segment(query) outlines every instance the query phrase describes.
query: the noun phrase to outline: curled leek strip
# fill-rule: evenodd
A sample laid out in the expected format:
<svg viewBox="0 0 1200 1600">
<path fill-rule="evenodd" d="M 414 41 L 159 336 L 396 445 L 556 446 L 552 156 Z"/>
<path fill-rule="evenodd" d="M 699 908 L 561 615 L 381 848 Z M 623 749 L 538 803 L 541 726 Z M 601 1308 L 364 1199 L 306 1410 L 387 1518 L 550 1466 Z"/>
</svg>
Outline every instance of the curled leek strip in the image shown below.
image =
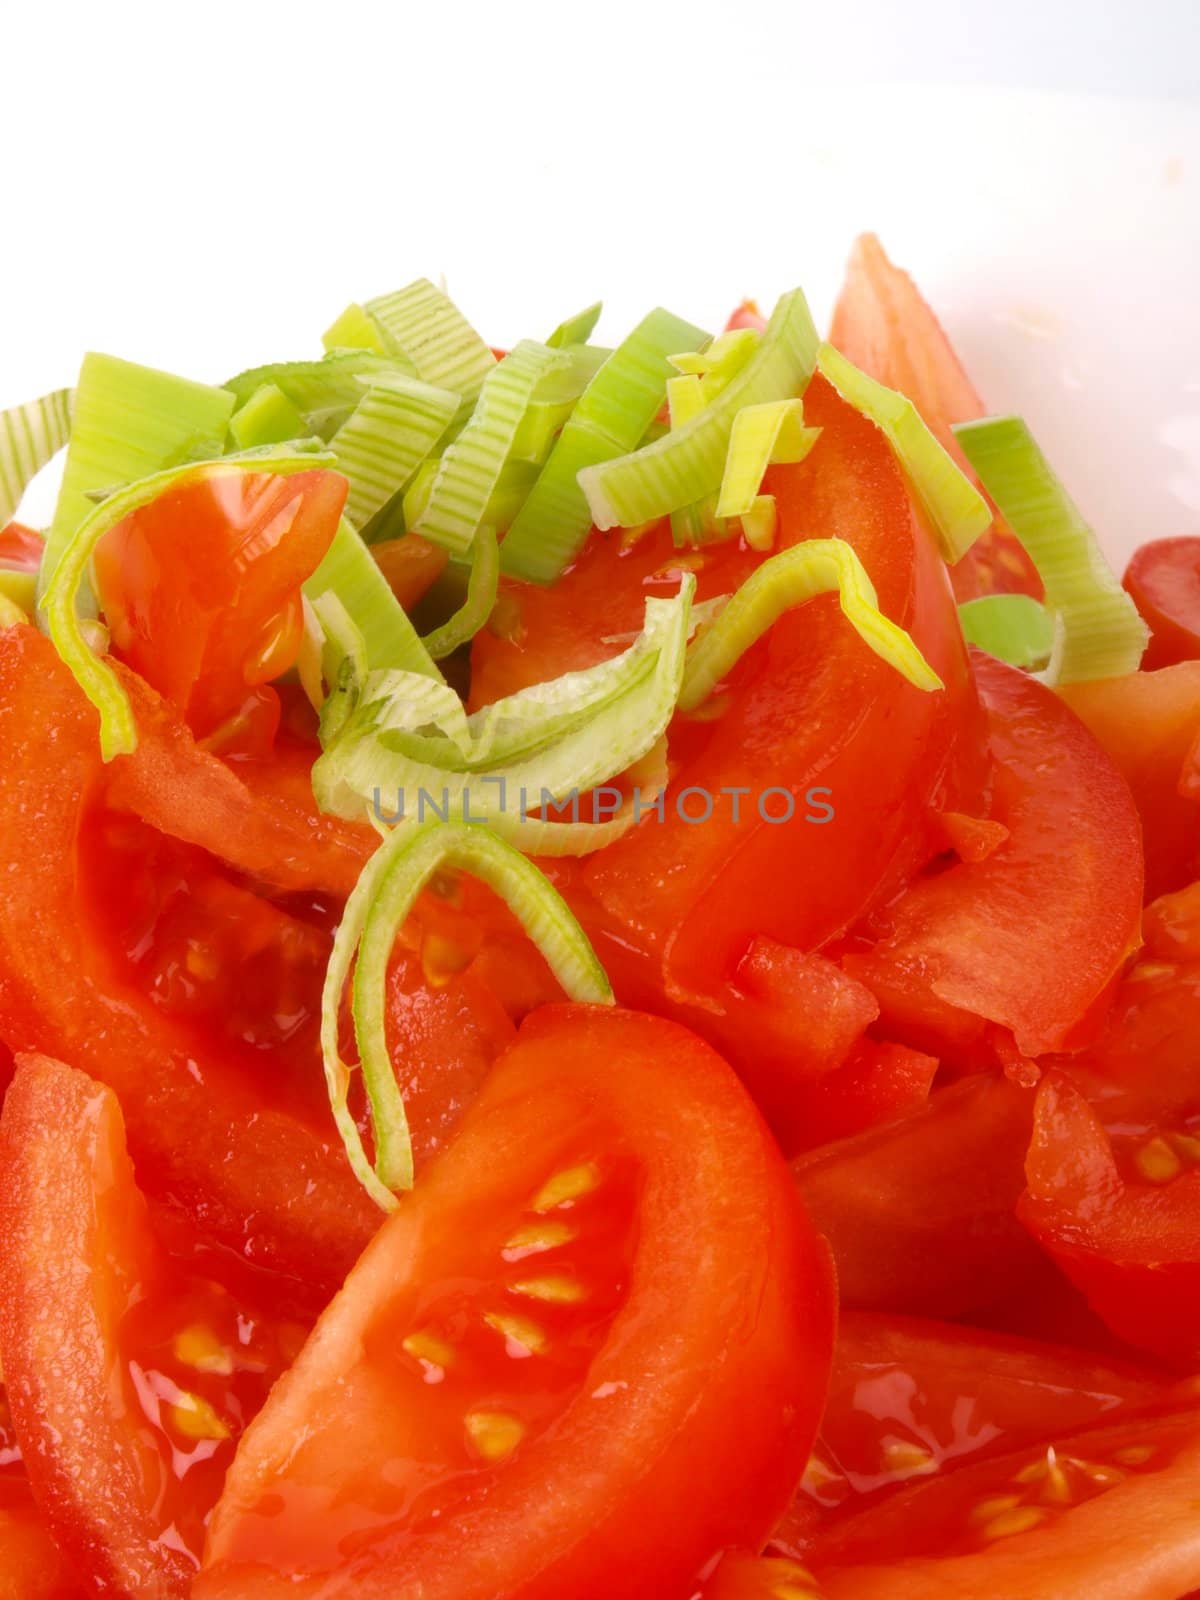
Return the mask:
<svg viewBox="0 0 1200 1600">
<path fill-rule="evenodd" d="M 62 389 L 0 413 L 0 528 L 8 523 L 16 512 L 27 487 L 34 477 L 69 440 L 73 391 Z"/>
<path fill-rule="evenodd" d="M 687 712 L 699 706 L 752 645 L 760 639 L 785 611 L 817 595 L 836 592 L 844 615 L 867 645 L 916 687 L 929 692 L 943 687 L 942 683 L 908 634 L 878 611 L 876 591 L 857 553 L 843 539 L 808 540 L 767 559 L 730 598 L 721 612 L 690 648 L 678 707 Z"/>
<path fill-rule="evenodd" d="M 959 620 L 966 640 L 1009 664 L 1025 669 L 1045 664 L 1052 653 L 1055 637 L 1055 621 L 1040 602 L 1025 594 L 992 594 L 961 603 L 958 608 Z"/>
<path fill-rule="evenodd" d="M 441 660 L 471 640 L 487 622 L 496 603 L 500 570 L 499 546 L 493 529 L 485 525 L 477 531 L 471 547 L 472 562 L 465 601 L 442 625 L 424 638 L 424 645 L 433 661 Z"/>
</svg>

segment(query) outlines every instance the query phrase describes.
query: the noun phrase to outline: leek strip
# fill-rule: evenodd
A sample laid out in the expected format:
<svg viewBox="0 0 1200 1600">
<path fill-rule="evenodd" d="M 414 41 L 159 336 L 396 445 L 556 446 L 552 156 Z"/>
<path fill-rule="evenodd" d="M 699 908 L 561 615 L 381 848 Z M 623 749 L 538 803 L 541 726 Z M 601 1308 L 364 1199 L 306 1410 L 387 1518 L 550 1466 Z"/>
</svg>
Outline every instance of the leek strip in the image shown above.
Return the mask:
<svg viewBox="0 0 1200 1600">
<path fill-rule="evenodd" d="M 11 569 L 0 565 L 0 595 L 19 608 L 27 620 L 32 617 L 36 603 L 36 593 L 37 575 L 35 571 Z"/>
<path fill-rule="evenodd" d="M 472 562 L 465 603 L 438 628 L 424 638 L 424 645 L 432 660 L 440 660 L 471 641 L 488 620 L 496 603 L 500 570 L 499 546 L 493 529 L 483 525 L 477 532 L 471 548 Z"/>
<path fill-rule="evenodd" d="M 0 630 L 22 623 L 27 623 L 30 619 L 28 613 L 14 600 L 0 589 Z"/>
<path fill-rule="evenodd" d="M 811 378 L 819 341 L 802 291 L 796 290 L 781 297 L 757 347 L 741 369 L 694 419 L 653 443 L 631 453 L 584 469 L 579 478 L 597 527 L 636 526 L 696 502 L 720 488 L 734 418 L 744 406 L 797 396 Z"/>
<path fill-rule="evenodd" d="M 806 457 L 816 443 L 820 430 L 804 426 L 802 401 L 796 399 L 745 406 L 734 419 L 716 512 L 718 517 L 744 516 L 752 511 L 768 466 L 774 463 L 798 463 Z"/>
<path fill-rule="evenodd" d="M 318 568 L 303 586 L 303 593 L 313 602 L 331 590 L 338 598 L 363 637 L 367 664 L 372 669 L 399 669 L 440 680 L 440 673 L 429 657 L 414 628 L 370 552 L 350 522 L 343 517 L 331 547 Z"/>
<path fill-rule="evenodd" d="M 672 356 L 669 361 L 679 374 L 701 376 L 705 381 L 702 388 L 706 401 L 711 401 L 744 367 L 760 346 L 762 335 L 758 330 L 740 328 L 726 331 L 710 341 L 702 349 Z"/>
<path fill-rule="evenodd" d="M 282 475 L 334 465 L 331 455 L 277 451 L 250 458 L 192 463 L 161 471 L 113 493 L 93 508 L 62 546 L 59 560 L 43 593 L 42 604 L 50 636 L 60 656 L 100 715 L 100 741 L 104 761 L 133 751 L 137 745 L 137 730 L 128 696 L 109 663 L 94 654 L 86 639 L 76 602 L 94 550 L 104 535 L 133 513 L 162 495 L 204 480 L 237 472 L 268 472 Z"/>
<path fill-rule="evenodd" d="M 690 649 L 678 707 L 686 712 L 698 708 L 741 657 L 786 611 L 819 594 L 837 592 L 843 614 L 868 646 L 912 684 L 927 692 L 944 686 L 907 633 L 879 612 L 875 588 L 853 547 L 839 539 L 813 539 L 794 546 L 766 560 L 731 597 L 715 621 L 699 637 Z"/>
<path fill-rule="evenodd" d="M 591 946 L 567 904 L 536 866 L 489 830 L 462 824 L 435 823 L 395 834 L 378 852 L 384 864 L 371 873 L 371 896 L 364 913 L 353 980 L 352 1009 L 363 1078 L 370 1103 L 376 1150 L 375 1176 L 383 1188 L 393 1191 L 412 1188 L 413 1158 L 406 1111 L 386 1042 L 387 971 L 396 937 L 423 889 L 437 871 L 447 868 L 470 872 L 502 898 L 540 951 L 569 999 L 596 1004 L 613 1004 L 611 985 Z"/>
<path fill-rule="evenodd" d="M 406 488 L 423 461 L 435 447 L 459 409 L 460 395 L 397 373 L 375 381 L 330 443 L 351 486 L 345 510 L 356 527 L 363 527 L 394 495 Z"/>
<path fill-rule="evenodd" d="M 62 389 L 0 413 L 0 527 L 6 525 L 14 516 L 29 484 L 36 475 L 68 441 L 71 429 L 72 390 Z"/>
<path fill-rule="evenodd" d="M 672 352 L 707 340 L 704 332 L 660 308 L 650 313 L 604 363 L 583 394 L 563 429 L 537 482 L 502 544 L 501 559 L 504 570 L 538 583 L 551 583 L 575 557 L 586 539 L 593 518 L 578 480 L 581 471 L 636 449 L 661 407 L 672 370 L 668 359 Z"/>
<path fill-rule="evenodd" d="M 1033 560 L 1043 581 L 1047 609 L 1054 616 L 1055 636 L 1048 666 L 1041 676 L 1049 685 L 1126 675 L 1137 669 L 1150 635 L 1133 602 L 1105 561 L 1094 534 L 1046 460 L 1021 417 L 1001 417 L 960 424 L 954 430 L 961 447 L 1012 530 Z"/>
<path fill-rule="evenodd" d="M 306 418 L 308 428 L 327 441 L 345 422 L 361 402 L 365 388 L 382 379 L 397 375 L 414 376 L 410 365 L 397 355 L 382 355 L 369 350 L 337 349 L 316 360 L 275 363 L 243 371 L 225 384 L 241 407 L 263 386 L 269 384 L 279 389 Z"/>
<path fill-rule="evenodd" d="M 952 564 L 958 562 L 993 521 L 989 505 L 930 430 L 910 400 L 863 373 L 830 344 L 821 345 L 817 368 L 845 400 L 877 425 L 888 440 L 937 537 L 944 560 Z"/>
<path fill-rule="evenodd" d="M 238 450 L 251 449 L 301 438 L 308 434 L 309 428 L 301 412 L 276 384 L 268 383 L 261 386 L 232 416 L 229 423 L 229 439 Z"/>
<path fill-rule="evenodd" d="M 349 349 L 365 349 L 380 354 L 387 354 L 387 348 L 377 323 L 361 305 L 352 302 L 339 316 L 322 335 L 322 344 L 327 352 Z"/>
<path fill-rule="evenodd" d="M 1021 668 L 1044 666 L 1052 652 L 1056 634 L 1054 619 L 1038 601 L 1024 594 L 992 594 L 959 604 L 958 613 L 965 639 L 1003 661 Z"/>
<path fill-rule="evenodd" d="M 418 377 L 433 386 L 457 392 L 463 397 L 464 409 L 470 408 L 496 362 L 494 354 L 449 298 L 426 279 L 420 279 L 399 291 L 368 301 L 365 309 L 381 331 L 386 348 L 410 360 Z"/>
<path fill-rule="evenodd" d="M 465 554 L 484 518 L 489 500 L 496 487 L 538 380 L 567 359 L 565 355 L 531 341 L 522 341 L 489 374 L 481 389 L 476 407 L 461 434 L 446 448 L 431 487 L 429 501 L 413 530 L 457 555 Z"/>
<path fill-rule="evenodd" d="M 598 322 L 603 308 L 603 302 L 597 301 L 579 313 L 559 324 L 546 341 L 547 346 L 554 349 L 586 345 Z"/>
</svg>

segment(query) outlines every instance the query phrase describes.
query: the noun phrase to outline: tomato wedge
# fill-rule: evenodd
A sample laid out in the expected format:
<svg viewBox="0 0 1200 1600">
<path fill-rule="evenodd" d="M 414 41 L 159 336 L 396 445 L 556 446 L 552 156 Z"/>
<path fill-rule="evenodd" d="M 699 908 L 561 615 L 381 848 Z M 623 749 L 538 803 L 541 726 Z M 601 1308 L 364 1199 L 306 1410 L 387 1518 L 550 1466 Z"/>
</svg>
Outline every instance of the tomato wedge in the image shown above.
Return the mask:
<svg viewBox="0 0 1200 1600">
<path fill-rule="evenodd" d="M 975 651 L 975 673 L 988 714 L 994 769 L 993 817 L 1007 827 L 1009 836 L 982 861 L 963 861 L 920 881 L 876 919 L 868 932 L 879 940 L 869 952 L 848 954 L 844 966 L 877 994 L 888 1026 L 902 1040 L 955 1061 L 985 1047 L 989 1021 L 1008 1031 L 1024 1054 L 1034 1056 L 1069 1045 L 1091 1009 L 1102 1000 L 1139 939 L 1143 873 L 1140 823 L 1128 787 L 1104 751 L 1053 693 L 1021 673 Z"/>
<path fill-rule="evenodd" d="M 72 1600 L 78 1593 L 65 1559 L 51 1538 L 32 1499 L 4 1390 L 0 1385 L 0 1600 Z"/>
<path fill-rule="evenodd" d="M 218 1285 L 175 1272 L 158 1246 L 126 1152 L 120 1109 L 112 1092 L 58 1061 L 24 1056 L 0 1117 L 0 1152 L 7 1181 L 0 1203 L 0 1339 L 13 1417 L 36 1498 L 77 1573 L 95 1593 L 139 1597 L 186 1596 L 199 1557 L 206 1514 L 217 1497 L 238 1436 L 307 1330 L 303 1326 L 263 1323 Z"/>
<path fill-rule="evenodd" d="M 295 663 L 303 631 L 301 587 L 317 568 L 334 538 L 349 486 L 339 473 L 317 469 L 288 475 L 231 470 L 212 470 L 164 493 L 126 518 L 102 538 L 92 559 L 97 588 L 115 649 L 123 660 L 178 707 L 199 736 L 208 736 L 237 713 L 251 691 L 279 676 Z"/>
<path fill-rule="evenodd" d="M 983 417 L 987 411 L 933 312 L 909 276 L 891 262 L 876 235 L 864 234 L 856 241 L 847 268 L 847 276 L 835 309 L 830 337 L 834 345 L 871 376 L 908 396 L 962 471 L 979 487 L 979 482 L 953 434 L 951 424 Z M 1000 516 L 951 571 L 955 594 L 960 601 L 995 592 L 1023 592 L 1040 598 L 1043 590 L 1036 566 Z"/>
<path fill-rule="evenodd" d="M 241 1447 L 213 1522 L 195 1600 L 354 1595 L 356 1600 L 420 1593 L 424 1600 L 531 1600 L 687 1593 L 689 1580 L 726 1545 L 761 1543 L 786 1503 L 810 1446 L 824 1395 L 832 1336 L 831 1283 L 825 1253 L 800 1212 L 775 1148 L 732 1072 L 695 1036 L 658 1018 L 595 1008 L 555 1005 L 535 1014 L 496 1067 L 455 1140 L 372 1244 Z M 712 1471 L 737 1436 L 737 1473 Z"/>
<path fill-rule="evenodd" d="M 44 540 L 38 532 L 13 521 L 0 531 L 0 568 L 16 571 L 36 572 L 41 562 L 44 549 Z"/>
<path fill-rule="evenodd" d="M 1170 666 L 1179 662 L 1200 660 L 1200 537 L 1191 536 L 1150 541 L 1140 547 L 1130 559 L 1123 582 L 1152 633 L 1142 666 L 1149 670 Z"/>
</svg>

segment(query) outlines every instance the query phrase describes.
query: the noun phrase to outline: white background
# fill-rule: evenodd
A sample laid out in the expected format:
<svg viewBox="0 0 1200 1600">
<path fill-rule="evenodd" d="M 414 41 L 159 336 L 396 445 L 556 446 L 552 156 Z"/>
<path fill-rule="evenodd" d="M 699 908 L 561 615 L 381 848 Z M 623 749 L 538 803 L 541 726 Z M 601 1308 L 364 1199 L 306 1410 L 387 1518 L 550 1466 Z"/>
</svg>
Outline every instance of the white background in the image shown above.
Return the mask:
<svg viewBox="0 0 1200 1600">
<path fill-rule="evenodd" d="M 823 316 L 854 233 L 873 227 L 927 290 L 993 408 L 1024 410 L 1117 558 L 1142 537 L 1200 529 L 1200 6 L 1197 1 L 865 0 L 783 4 L 526 3 L 458 4 L 114 4 L 9 6 L 2 22 L 5 247 L 0 255 L 0 406 L 71 380 L 81 351 L 92 346 L 218 381 L 247 364 L 316 352 L 321 330 L 347 300 L 438 274 L 495 343 L 541 333 L 594 297 L 607 302 L 600 334 L 614 338 L 654 302 L 713 327 L 745 292 L 764 299 L 800 281 Z"/>
</svg>

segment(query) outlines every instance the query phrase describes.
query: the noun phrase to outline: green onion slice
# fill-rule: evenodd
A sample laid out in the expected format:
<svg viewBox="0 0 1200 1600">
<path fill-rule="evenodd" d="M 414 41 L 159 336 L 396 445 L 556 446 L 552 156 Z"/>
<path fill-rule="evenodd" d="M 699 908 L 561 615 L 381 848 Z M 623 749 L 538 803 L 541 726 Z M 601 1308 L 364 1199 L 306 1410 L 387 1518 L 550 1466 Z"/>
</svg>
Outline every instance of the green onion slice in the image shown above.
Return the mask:
<svg viewBox="0 0 1200 1600">
<path fill-rule="evenodd" d="M 887 438 L 938 539 L 943 559 L 952 564 L 960 560 L 993 521 L 989 506 L 927 426 L 910 400 L 860 371 L 831 344 L 821 345 L 817 365 L 822 374 L 848 403 L 875 423 Z"/>
<path fill-rule="evenodd" d="M 803 292 L 797 289 L 781 298 L 761 339 L 744 365 L 698 415 L 657 441 L 631 453 L 584 469 L 579 476 L 597 527 L 637 526 L 700 500 L 720 487 L 734 419 L 744 406 L 795 397 L 809 381 L 816 358 L 818 339 Z"/>
<path fill-rule="evenodd" d="M 482 525 L 475 536 L 471 549 L 471 567 L 465 602 L 442 625 L 424 638 L 424 646 L 434 660 L 440 660 L 471 641 L 488 620 L 496 603 L 500 570 L 499 547 L 494 530 Z"/>
<path fill-rule="evenodd" d="M 0 413 L 0 527 L 6 525 L 13 517 L 29 484 L 35 476 L 67 442 L 70 434 L 73 393 L 68 389 L 62 389 Z"/>
<path fill-rule="evenodd" d="M 697 709 L 749 648 L 763 636 L 784 612 L 817 595 L 836 592 L 844 615 L 867 645 L 916 687 L 929 692 L 944 687 L 909 635 L 879 611 L 874 587 L 854 548 L 840 539 L 812 539 L 767 559 L 731 597 L 725 607 L 690 648 L 678 707 L 685 711 Z"/>
<path fill-rule="evenodd" d="M 1022 668 L 1044 667 L 1052 653 L 1056 632 L 1054 619 L 1040 602 L 1025 594 L 993 594 L 966 601 L 958 606 L 960 623 L 966 640 L 1009 664 Z"/>
<path fill-rule="evenodd" d="M 536 866 L 486 828 L 458 823 L 434 823 L 396 830 L 372 858 L 351 895 L 335 939 L 323 995 L 322 1048 L 331 1103 L 352 1167 L 362 1184 L 384 1210 L 395 1209 L 395 1192 L 412 1188 L 413 1158 L 406 1112 L 386 1042 L 387 971 L 396 937 L 422 891 L 437 871 L 449 868 L 472 873 L 502 897 L 540 951 L 569 999 L 596 1004 L 614 1003 L 610 983 L 585 934 L 561 896 Z M 342 999 L 353 966 L 352 1009 L 356 1042 L 371 1111 L 377 1163 L 372 1167 L 347 1102 L 351 1070 L 341 1057 L 338 1038 Z"/>
<path fill-rule="evenodd" d="M 161 471 L 108 495 L 99 505 L 93 506 L 71 536 L 63 544 L 53 574 L 43 593 L 42 604 L 50 636 L 60 656 L 100 715 L 102 756 L 106 762 L 137 747 L 137 730 L 129 700 L 112 667 L 93 653 L 84 632 L 77 601 L 94 549 L 103 537 L 127 517 L 164 494 L 205 479 L 240 471 L 287 474 L 335 465 L 332 456 L 312 452 L 264 451 L 255 456 L 192 463 Z"/>
<path fill-rule="evenodd" d="M 794 463 L 804 460 L 816 442 L 821 430 L 805 427 L 803 420 L 803 404 L 798 398 L 742 407 L 734 419 L 716 512 L 719 517 L 743 516 L 752 511 L 768 466 L 774 463 Z"/>
<path fill-rule="evenodd" d="M 1150 636 L 1134 605 L 1107 564 L 1092 531 L 1047 462 L 1024 421 L 1018 417 L 997 417 L 956 425 L 954 432 L 970 463 L 1038 569 L 1044 585 L 1046 607 L 1054 619 L 1055 638 L 1043 679 L 1050 684 L 1078 682 L 1135 672 Z"/>
<path fill-rule="evenodd" d="M 417 375 L 430 385 L 460 393 L 468 410 L 496 363 L 496 357 L 449 297 L 427 280 L 421 278 L 399 291 L 368 301 L 365 309 L 381 332 L 386 348 L 410 361 Z"/>
<path fill-rule="evenodd" d="M 430 491 L 429 500 L 413 530 L 459 555 L 466 552 L 485 517 L 489 501 L 511 451 L 520 424 L 540 379 L 568 357 L 532 341 L 522 341 L 498 364 L 494 364 L 479 393 L 478 402 L 462 433 L 445 449 Z"/>
<path fill-rule="evenodd" d="M 670 353 L 706 341 L 707 334 L 660 308 L 650 313 L 602 364 L 565 423 L 542 472 L 504 540 L 501 551 L 502 565 L 507 572 L 540 583 L 551 583 L 576 557 L 592 525 L 591 512 L 578 480 L 581 471 L 636 449 L 662 405 L 671 372 Z"/>
<path fill-rule="evenodd" d="M 598 322 L 603 308 L 603 302 L 597 301 L 574 316 L 561 323 L 546 340 L 547 346 L 554 349 L 586 345 Z"/>
<path fill-rule="evenodd" d="M 424 460 L 432 452 L 459 410 L 460 396 L 455 392 L 431 386 L 418 379 L 398 373 L 378 376 L 347 421 L 338 429 L 331 442 L 340 466 L 351 484 L 345 511 L 358 528 L 364 526 L 396 493 L 405 489 Z"/>
</svg>

